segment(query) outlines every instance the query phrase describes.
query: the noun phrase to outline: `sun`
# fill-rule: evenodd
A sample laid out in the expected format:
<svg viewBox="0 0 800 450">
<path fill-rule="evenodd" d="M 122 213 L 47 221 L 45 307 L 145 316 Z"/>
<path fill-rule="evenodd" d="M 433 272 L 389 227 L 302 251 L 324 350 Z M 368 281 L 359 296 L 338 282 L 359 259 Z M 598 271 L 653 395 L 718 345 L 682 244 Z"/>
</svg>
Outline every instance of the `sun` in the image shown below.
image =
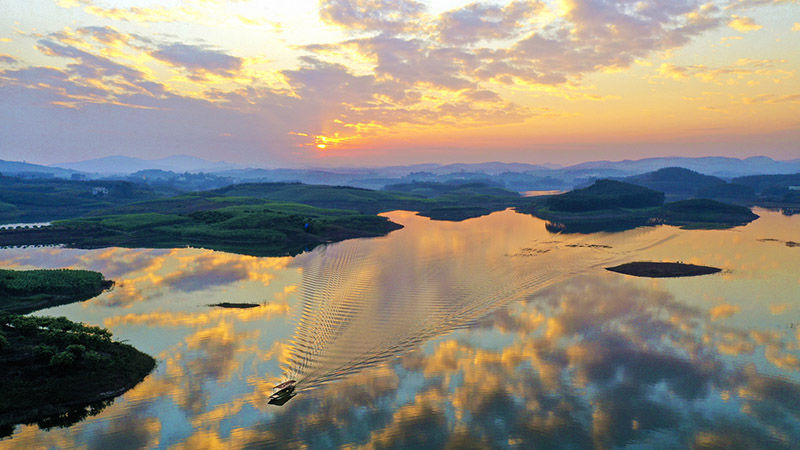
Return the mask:
<svg viewBox="0 0 800 450">
<path fill-rule="evenodd" d="M 322 143 L 318 144 L 317 143 L 316 147 L 321 150 L 323 150 L 327 148 L 327 145 Z"/>
</svg>

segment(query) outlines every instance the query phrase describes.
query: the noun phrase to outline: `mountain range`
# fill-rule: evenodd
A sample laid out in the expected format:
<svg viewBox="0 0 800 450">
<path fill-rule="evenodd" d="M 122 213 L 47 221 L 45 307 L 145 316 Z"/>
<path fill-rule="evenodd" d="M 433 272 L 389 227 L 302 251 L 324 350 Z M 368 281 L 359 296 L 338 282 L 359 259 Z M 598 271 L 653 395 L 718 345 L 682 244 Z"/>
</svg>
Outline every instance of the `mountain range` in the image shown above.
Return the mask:
<svg viewBox="0 0 800 450">
<path fill-rule="evenodd" d="M 204 173 L 238 182 L 249 181 L 296 181 L 314 184 L 336 184 L 375 188 L 398 182 L 424 181 L 493 180 L 507 186 L 539 186 L 558 189 L 589 183 L 598 178 L 621 178 L 634 176 L 668 167 L 681 167 L 703 174 L 726 179 L 743 176 L 766 174 L 791 174 L 800 172 L 800 159 L 781 161 L 763 156 L 742 159 L 727 157 L 664 157 L 617 161 L 591 161 L 565 167 L 547 164 L 543 165 L 498 162 L 442 164 L 422 164 L 374 167 L 308 168 L 304 169 L 276 168 L 271 169 L 247 167 L 222 161 L 211 161 L 192 156 L 178 155 L 150 160 L 126 156 L 114 156 L 49 166 L 16 161 L 0 161 L 0 173 L 4 175 L 71 177 L 95 179 L 122 177 L 148 170 L 159 170 L 176 174 L 191 173 Z"/>
</svg>

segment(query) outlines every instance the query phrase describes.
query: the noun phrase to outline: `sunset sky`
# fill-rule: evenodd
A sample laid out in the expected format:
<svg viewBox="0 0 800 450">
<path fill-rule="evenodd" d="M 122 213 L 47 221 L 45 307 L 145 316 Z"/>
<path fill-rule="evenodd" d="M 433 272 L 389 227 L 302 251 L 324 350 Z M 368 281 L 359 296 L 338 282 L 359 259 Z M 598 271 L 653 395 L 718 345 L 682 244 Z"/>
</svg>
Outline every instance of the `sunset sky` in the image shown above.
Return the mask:
<svg viewBox="0 0 800 450">
<path fill-rule="evenodd" d="M 121 1 L 99 0 L 2 0 L 0 12 L 0 159 L 50 164 L 114 155 L 127 155 L 150 159 L 179 154 L 265 167 L 375 165 L 439 162 L 497 161 L 566 164 L 585 160 L 639 158 L 650 156 L 764 155 L 779 159 L 800 158 L 800 0 L 551 0 L 481 2 L 456 0 L 198 0 Z"/>
</svg>

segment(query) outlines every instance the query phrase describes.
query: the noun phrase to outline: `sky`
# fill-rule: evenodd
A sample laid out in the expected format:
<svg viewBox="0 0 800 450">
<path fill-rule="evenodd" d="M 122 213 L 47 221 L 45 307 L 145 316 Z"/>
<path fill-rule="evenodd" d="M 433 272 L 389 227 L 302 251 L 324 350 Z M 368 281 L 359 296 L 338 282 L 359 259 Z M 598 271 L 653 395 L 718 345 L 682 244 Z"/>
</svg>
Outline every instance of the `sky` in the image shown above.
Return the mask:
<svg viewBox="0 0 800 450">
<path fill-rule="evenodd" d="M 427 162 L 473 162 L 494 161 L 569 164 L 589 160 L 635 159 L 652 156 L 769 156 L 780 160 L 800 157 L 800 0 L 524 0 L 491 2 L 452 0 L 156 0 L 1 0 L 0 9 L 0 159 L 56 164 L 120 154 L 148 159 L 180 154 L 263 167 L 373 166 Z"/>
</svg>

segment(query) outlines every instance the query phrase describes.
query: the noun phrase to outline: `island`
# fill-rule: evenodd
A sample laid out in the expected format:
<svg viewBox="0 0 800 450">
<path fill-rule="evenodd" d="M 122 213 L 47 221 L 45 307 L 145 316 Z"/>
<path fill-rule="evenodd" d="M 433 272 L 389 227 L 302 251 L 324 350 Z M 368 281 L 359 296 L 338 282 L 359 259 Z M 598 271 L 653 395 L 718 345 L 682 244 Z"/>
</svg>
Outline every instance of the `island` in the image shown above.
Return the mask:
<svg viewBox="0 0 800 450">
<path fill-rule="evenodd" d="M 219 303 L 211 304 L 207 306 L 216 307 L 236 309 L 246 309 L 253 308 L 261 306 L 261 305 L 257 303 L 229 302 L 221 302 Z"/>
<path fill-rule="evenodd" d="M 520 206 L 516 210 L 547 220 L 546 228 L 553 232 L 580 233 L 591 233 L 601 231 L 621 231 L 638 227 L 662 224 L 677 226 L 684 228 L 724 229 L 746 224 L 758 218 L 749 208 L 708 199 L 690 199 L 664 203 L 665 194 L 646 187 L 615 180 L 598 180 L 589 186 L 558 195 L 530 199 L 528 204 Z"/>
<path fill-rule="evenodd" d="M 46 270 L 14 270 L 0 269 L 0 310 L 11 313 L 20 314 L 25 314 L 41 309 L 89 299 L 95 297 L 105 290 L 113 287 L 113 281 L 105 280 L 101 273 L 85 270 L 68 270 L 64 269 Z"/>
<path fill-rule="evenodd" d="M 63 317 L 35 317 L 13 313 L 8 311 L 30 311 L 33 305 L 63 304 L 68 298 L 77 301 L 109 285 L 100 273 L 77 270 L 59 270 L 15 271 L 3 270 L 3 292 L 0 296 L 0 404 L 0 437 L 10 435 L 17 424 L 36 423 L 43 428 L 68 425 L 98 413 L 116 397 L 139 383 L 155 367 L 155 360 L 129 345 L 113 341 L 111 333 L 105 329 L 73 322 Z"/>
<path fill-rule="evenodd" d="M 722 270 L 715 267 L 681 263 L 679 262 L 650 262 L 641 261 L 627 263 L 612 267 L 608 267 L 605 269 L 614 272 L 633 276 L 654 278 L 677 277 L 685 277 L 711 274 L 720 272 Z"/>
</svg>

